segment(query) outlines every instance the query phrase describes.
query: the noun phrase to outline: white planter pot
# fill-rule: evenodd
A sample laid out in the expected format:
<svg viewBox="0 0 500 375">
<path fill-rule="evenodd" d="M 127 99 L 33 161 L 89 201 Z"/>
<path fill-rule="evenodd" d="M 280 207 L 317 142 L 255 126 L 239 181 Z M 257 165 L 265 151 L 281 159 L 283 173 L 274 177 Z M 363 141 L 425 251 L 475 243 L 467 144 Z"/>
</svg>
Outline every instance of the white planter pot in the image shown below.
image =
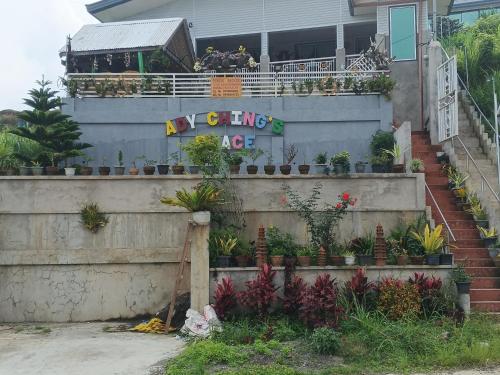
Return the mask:
<svg viewBox="0 0 500 375">
<path fill-rule="evenodd" d="M 210 224 L 210 219 L 211 219 L 209 211 L 200 211 L 196 212 L 193 212 L 193 215 L 192 215 L 194 223 L 195 223 L 198 225 L 206 225 Z"/>
<path fill-rule="evenodd" d="M 68 176 L 74 176 L 75 174 L 75 168 L 64 168 L 65 170 L 65 175 Z"/>
<path fill-rule="evenodd" d="M 345 261 L 345 264 L 348 265 L 354 265 L 356 261 L 356 260 L 355 256 L 346 256 L 344 257 Z"/>
</svg>

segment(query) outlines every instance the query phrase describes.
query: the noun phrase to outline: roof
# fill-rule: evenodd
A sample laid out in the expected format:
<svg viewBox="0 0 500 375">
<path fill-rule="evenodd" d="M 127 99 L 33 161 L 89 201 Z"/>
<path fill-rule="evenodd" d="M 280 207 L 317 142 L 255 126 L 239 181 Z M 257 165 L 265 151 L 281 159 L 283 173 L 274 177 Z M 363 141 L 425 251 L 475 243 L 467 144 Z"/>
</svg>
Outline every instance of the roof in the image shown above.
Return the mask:
<svg viewBox="0 0 500 375">
<path fill-rule="evenodd" d="M 496 8 L 500 7 L 500 0 L 455 0 L 452 9 L 451 7 L 451 12 L 458 12 L 474 10 L 480 10 L 487 9 Z"/>
<path fill-rule="evenodd" d="M 157 19 L 106 23 L 85 25 L 73 36 L 71 43 L 71 47 L 72 53 L 76 55 L 91 54 L 113 52 L 152 49 L 167 45 L 173 36 L 181 27 L 184 21 L 182 18 L 171 18 L 169 19 Z M 60 52 L 64 55 L 67 47 L 63 47 Z"/>
<path fill-rule="evenodd" d="M 102 22 L 107 22 L 119 19 L 130 19 L 143 12 L 157 8 L 174 0 L 101 0 L 90 4 L 86 5 L 87 11 Z"/>
</svg>

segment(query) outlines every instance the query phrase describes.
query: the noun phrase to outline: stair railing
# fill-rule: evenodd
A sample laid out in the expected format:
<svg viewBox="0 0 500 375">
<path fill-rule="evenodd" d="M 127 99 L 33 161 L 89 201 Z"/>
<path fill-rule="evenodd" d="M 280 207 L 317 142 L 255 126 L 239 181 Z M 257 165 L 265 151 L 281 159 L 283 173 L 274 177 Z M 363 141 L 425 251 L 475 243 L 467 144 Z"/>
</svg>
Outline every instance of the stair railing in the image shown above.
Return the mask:
<svg viewBox="0 0 500 375">
<path fill-rule="evenodd" d="M 488 188 L 498 203 L 500 200 L 498 193 L 494 190 L 486 177 L 480 169 L 477 163 L 474 159 L 465 145 L 459 136 L 455 136 L 452 141 L 454 147 L 454 140 L 457 139 L 465 151 L 466 153 L 466 170 L 469 171 L 470 167 L 469 159 L 479 174 L 481 179 L 481 192 L 485 192 L 485 186 Z"/>
<path fill-rule="evenodd" d="M 448 238 L 448 242 L 450 242 L 450 236 L 454 243 L 455 241 L 456 243 L 456 237 L 455 237 L 453 232 L 444 216 L 443 212 L 442 212 L 427 183 L 425 183 L 425 187 L 429 194 L 435 206 L 445 225 L 447 229 Z"/>
</svg>

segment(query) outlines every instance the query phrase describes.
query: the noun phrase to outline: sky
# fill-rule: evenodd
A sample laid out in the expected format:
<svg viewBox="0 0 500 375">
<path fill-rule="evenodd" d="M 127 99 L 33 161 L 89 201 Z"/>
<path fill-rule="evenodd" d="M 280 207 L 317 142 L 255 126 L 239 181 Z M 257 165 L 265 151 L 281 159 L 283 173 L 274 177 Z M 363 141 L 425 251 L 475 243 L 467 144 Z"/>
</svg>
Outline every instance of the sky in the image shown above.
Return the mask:
<svg viewBox="0 0 500 375">
<path fill-rule="evenodd" d="M 18 110 L 25 109 L 22 99 L 27 96 L 27 91 L 35 86 L 35 81 L 41 79 L 43 74 L 47 80 L 54 82 L 54 88 L 61 90 L 57 85 L 58 78 L 64 74 L 64 68 L 61 64 L 58 52 L 61 47 L 65 45 L 67 35 L 73 35 L 85 24 L 99 22 L 86 11 L 85 4 L 95 2 L 95 0 L 0 0 L 0 39 L 1 43 L 0 72 L 0 109 L 13 109 Z"/>
</svg>

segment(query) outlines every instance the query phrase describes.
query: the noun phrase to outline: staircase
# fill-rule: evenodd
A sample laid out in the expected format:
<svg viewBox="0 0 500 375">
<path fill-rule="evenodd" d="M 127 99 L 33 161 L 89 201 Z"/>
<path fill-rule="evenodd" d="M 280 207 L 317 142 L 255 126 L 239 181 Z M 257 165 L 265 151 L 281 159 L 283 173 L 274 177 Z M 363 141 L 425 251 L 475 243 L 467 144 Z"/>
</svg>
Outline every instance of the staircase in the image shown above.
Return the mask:
<svg viewBox="0 0 500 375">
<path fill-rule="evenodd" d="M 476 311 L 500 312 L 500 270 L 495 267 L 481 239 L 472 216 L 457 207 L 455 203 L 455 198 L 452 192 L 448 190 L 448 179 L 441 171 L 441 165 L 437 162 L 436 152 L 442 151 L 441 146 L 432 145 L 428 133 L 424 132 L 412 132 L 412 149 L 413 157 L 421 159 L 425 162 L 425 173 L 426 181 L 456 239 L 454 253 L 456 262 L 464 264 L 467 273 L 473 277 L 471 288 L 471 308 Z M 438 225 L 444 222 L 427 191 L 426 196 L 427 205 L 432 208 L 432 217 Z"/>
</svg>

